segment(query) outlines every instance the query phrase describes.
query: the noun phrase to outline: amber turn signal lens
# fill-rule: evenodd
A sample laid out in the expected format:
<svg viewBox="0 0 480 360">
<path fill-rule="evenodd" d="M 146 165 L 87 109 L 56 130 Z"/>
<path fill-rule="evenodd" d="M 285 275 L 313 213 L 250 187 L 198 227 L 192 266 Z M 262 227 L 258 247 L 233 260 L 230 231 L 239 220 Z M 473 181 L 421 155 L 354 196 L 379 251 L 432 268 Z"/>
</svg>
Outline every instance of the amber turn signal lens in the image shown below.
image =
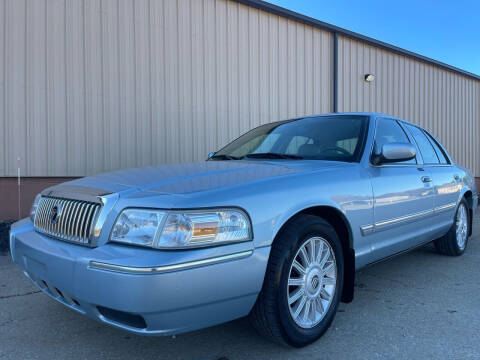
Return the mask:
<svg viewBox="0 0 480 360">
<path fill-rule="evenodd" d="M 193 236 L 205 237 L 206 236 L 214 236 L 216 235 L 218 230 L 219 224 L 218 222 L 205 222 L 203 223 L 195 223 L 194 225 Z"/>
</svg>

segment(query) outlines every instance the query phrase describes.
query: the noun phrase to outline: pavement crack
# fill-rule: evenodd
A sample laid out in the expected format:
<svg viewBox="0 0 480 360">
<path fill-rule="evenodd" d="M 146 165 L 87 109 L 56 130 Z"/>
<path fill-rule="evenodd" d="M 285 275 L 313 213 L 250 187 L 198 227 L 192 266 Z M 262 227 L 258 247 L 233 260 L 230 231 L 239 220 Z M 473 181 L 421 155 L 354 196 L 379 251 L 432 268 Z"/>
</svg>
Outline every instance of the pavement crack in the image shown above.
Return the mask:
<svg viewBox="0 0 480 360">
<path fill-rule="evenodd" d="M 10 295 L 0 296 L 0 300 L 2 299 L 6 299 L 16 297 L 20 297 L 29 295 L 39 293 L 42 291 L 40 290 L 34 290 L 36 291 L 31 291 L 26 293 L 18 294 L 14 294 Z"/>
</svg>

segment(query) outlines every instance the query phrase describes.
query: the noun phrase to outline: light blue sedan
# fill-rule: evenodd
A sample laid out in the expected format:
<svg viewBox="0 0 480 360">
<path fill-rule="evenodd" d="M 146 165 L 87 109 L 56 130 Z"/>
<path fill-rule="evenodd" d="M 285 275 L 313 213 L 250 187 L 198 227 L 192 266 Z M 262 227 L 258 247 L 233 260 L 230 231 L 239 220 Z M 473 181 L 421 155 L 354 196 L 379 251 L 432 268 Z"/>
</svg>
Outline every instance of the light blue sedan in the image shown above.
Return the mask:
<svg viewBox="0 0 480 360">
<path fill-rule="evenodd" d="M 330 326 L 340 301 L 352 301 L 355 271 L 365 266 L 433 241 L 439 253 L 456 257 L 465 251 L 472 227 L 472 217 L 478 202 L 473 176 L 468 170 L 458 166 L 437 139 L 420 127 L 387 115 L 366 113 L 344 113 L 312 116 L 266 124 L 248 132 L 202 162 L 125 170 L 83 178 L 49 188 L 36 197 L 30 217 L 13 225 L 10 235 L 11 257 L 42 291 L 75 311 L 118 328 L 144 335 L 171 335 L 206 327 L 249 315 L 255 328 L 262 334 L 280 343 L 300 347 L 317 340 Z"/>
</svg>

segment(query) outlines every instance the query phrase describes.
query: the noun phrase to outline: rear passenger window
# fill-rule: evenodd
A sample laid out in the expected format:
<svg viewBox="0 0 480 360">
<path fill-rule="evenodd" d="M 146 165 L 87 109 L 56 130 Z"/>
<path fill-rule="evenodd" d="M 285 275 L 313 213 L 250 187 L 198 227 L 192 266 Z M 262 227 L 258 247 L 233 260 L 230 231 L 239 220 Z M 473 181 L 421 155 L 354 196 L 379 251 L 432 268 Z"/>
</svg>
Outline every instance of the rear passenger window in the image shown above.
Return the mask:
<svg viewBox="0 0 480 360">
<path fill-rule="evenodd" d="M 377 123 L 377 127 L 375 135 L 375 148 L 381 149 L 384 144 L 396 142 L 405 143 L 410 143 L 410 142 L 405 132 L 397 122 L 397 121 L 389 119 L 379 119 Z M 410 160 L 401 162 L 397 162 L 394 164 L 416 164 L 416 158 Z"/>
<path fill-rule="evenodd" d="M 424 131 L 424 132 L 430 141 L 430 142 L 434 148 L 439 159 L 441 164 L 449 164 L 449 161 L 446 156 L 444 152 L 437 143 L 436 141 L 428 132 Z"/>
<path fill-rule="evenodd" d="M 418 146 L 423 158 L 424 164 L 439 164 L 439 159 L 432 145 L 422 130 L 415 126 L 410 125 L 406 125 L 406 126 L 412 134 L 413 137 Z"/>
</svg>

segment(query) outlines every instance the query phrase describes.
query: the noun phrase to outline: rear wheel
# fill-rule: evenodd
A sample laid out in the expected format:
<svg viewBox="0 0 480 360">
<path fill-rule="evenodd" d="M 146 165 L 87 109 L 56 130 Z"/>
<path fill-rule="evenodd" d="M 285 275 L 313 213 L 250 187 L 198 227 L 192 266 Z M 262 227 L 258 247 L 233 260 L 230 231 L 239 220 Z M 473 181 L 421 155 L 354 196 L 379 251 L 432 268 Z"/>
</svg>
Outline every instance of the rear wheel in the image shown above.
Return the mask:
<svg viewBox="0 0 480 360">
<path fill-rule="evenodd" d="M 434 242 L 437 251 L 442 254 L 452 256 L 458 256 L 463 254 L 466 248 L 470 231 L 470 223 L 468 207 L 466 200 L 462 199 L 456 211 L 454 222 L 448 233 Z"/>
<path fill-rule="evenodd" d="M 286 225 L 273 244 L 264 284 L 250 317 L 255 328 L 263 335 L 277 342 L 297 347 L 304 346 L 318 339 L 329 327 L 333 319 L 340 301 L 344 275 L 342 247 L 337 235 L 329 223 L 322 219 L 311 215 L 301 215 Z"/>
</svg>

